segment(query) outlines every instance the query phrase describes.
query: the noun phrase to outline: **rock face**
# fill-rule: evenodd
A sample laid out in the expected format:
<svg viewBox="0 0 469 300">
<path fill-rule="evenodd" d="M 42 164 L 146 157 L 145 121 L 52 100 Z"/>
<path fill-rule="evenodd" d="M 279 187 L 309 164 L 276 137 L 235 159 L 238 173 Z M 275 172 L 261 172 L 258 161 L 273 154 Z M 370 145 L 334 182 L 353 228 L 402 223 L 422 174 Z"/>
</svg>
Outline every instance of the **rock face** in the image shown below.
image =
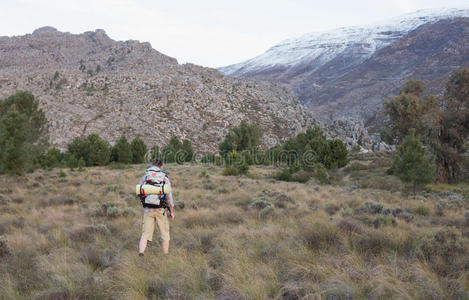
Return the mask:
<svg viewBox="0 0 469 300">
<path fill-rule="evenodd" d="M 347 117 L 362 120 L 373 118 L 377 121 L 375 114 L 381 108 L 383 99 L 397 93 L 407 78 L 421 78 L 429 85 L 431 91 L 439 92 L 451 72 L 463 66 L 469 66 L 469 15 L 469 10 L 447 9 L 449 10 L 424 10 L 379 24 L 365 27 L 340 28 L 331 32 L 308 34 L 302 37 L 285 41 L 271 48 L 264 54 L 245 62 L 220 69 L 224 74 L 261 79 L 284 84 L 292 89 L 300 101 L 312 111 L 314 116 L 329 123 Z"/>
<path fill-rule="evenodd" d="M 348 118 L 334 120 L 331 124 L 325 126 L 324 130 L 327 134 L 328 138 L 338 138 L 344 142 L 349 150 L 351 150 L 357 147 L 363 152 L 374 151 L 389 151 L 395 148 L 383 142 L 378 134 L 370 134 L 365 126 L 363 120 Z"/>
<path fill-rule="evenodd" d="M 264 143 L 269 146 L 306 128 L 313 120 L 287 89 L 274 84 L 248 79 L 226 77 L 216 70 L 189 64 L 179 65 L 176 60 L 153 49 L 150 44 L 133 41 L 118 42 L 109 38 L 102 29 L 77 35 L 58 31 L 50 26 L 35 30 L 32 34 L 15 37 L 0 37 L 0 98 L 6 97 L 19 90 L 30 90 L 39 100 L 40 104 L 51 124 L 51 144 L 63 148 L 75 137 L 98 133 L 112 143 L 123 133 L 130 139 L 139 134 L 150 147 L 155 144 L 164 145 L 172 135 L 191 139 L 196 149 L 201 152 L 214 151 L 230 127 L 237 125 L 244 119 L 258 123 L 265 132 Z"/>
</svg>

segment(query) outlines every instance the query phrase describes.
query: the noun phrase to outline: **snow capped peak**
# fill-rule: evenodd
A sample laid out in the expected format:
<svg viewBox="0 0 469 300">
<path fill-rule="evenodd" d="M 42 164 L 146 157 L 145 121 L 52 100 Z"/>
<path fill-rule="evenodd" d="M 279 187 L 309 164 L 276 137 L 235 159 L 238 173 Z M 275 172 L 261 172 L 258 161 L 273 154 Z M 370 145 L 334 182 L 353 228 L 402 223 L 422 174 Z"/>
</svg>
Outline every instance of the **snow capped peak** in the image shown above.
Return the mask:
<svg viewBox="0 0 469 300">
<path fill-rule="evenodd" d="M 309 33 L 298 37 L 285 40 L 274 46 L 262 54 L 245 62 L 221 68 L 219 70 L 225 74 L 241 76 L 247 74 L 279 66 L 288 68 L 303 63 L 313 65 L 318 68 L 330 61 L 342 53 L 353 50 L 351 54 L 356 55 L 358 60 L 364 60 L 370 57 L 378 50 L 389 45 L 394 41 L 403 37 L 413 30 L 424 24 L 434 23 L 444 19 L 450 19 L 458 17 L 469 17 L 469 9 L 443 8 L 445 9 L 425 9 L 366 26 L 343 27 L 327 31 Z"/>
</svg>

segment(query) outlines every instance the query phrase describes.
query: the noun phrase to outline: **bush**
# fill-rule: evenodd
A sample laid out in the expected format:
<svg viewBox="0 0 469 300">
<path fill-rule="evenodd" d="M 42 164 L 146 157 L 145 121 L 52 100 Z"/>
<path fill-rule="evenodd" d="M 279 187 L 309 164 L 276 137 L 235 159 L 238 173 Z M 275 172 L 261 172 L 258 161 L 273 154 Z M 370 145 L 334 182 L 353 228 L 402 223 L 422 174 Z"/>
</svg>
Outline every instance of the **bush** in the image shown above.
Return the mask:
<svg viewBox="0 0 469 300">
<path fill-rule="evenodd" d="M 464 238 L 459 230 L 453 227 L 447 227 L 436 230 L 431 230 L 424 233 L 417 239 L 416 253 L 418 257 L 428 262 L 432 269 L 440 275 L 445 276 L 453 272 L 456 274 L 460 274 L 460 270 L 467 267 L 467 260 L 466 258 L 469 253 L 468 241 Z"/>
<path fill-rule="evenodd" d="M 274 175 L 274 177 L 276 180 L 285 181 L 292 181 L 292 174 L 291 174 L 289 169 L 282 169 L 284 170 L 280 171 Z"/>
<path fill-rule="evenodd" d="M 319 164 L 315 164 L 314 169 L 314 178 L 321 184 L 327 184 L 330 182 L 329 177 L 329 175 L 326 169 L 322 164 L 318 163 Z"/>
<path fill-rule="evenodd" d="M 231 153 L 226 156 L 225 163 L 226 165 L 224 175 L 238 175 L 247 174 L 249 170 L 249 166 L 243 156 L 237 153 Z"/>
<path fill-rule="evenodd" d="M 413 213 L 419 215 L 424 216 L 428 216 L 432 214 L 432 212 L 430 208 L 426 206 L 422 205 L 418 205 L 413 211 Z"/>
<path fill-rule="evenodd" d="M 40 157 L 39 158 L 39 162 L 42 168 L 52 169 L 53 168 L 61 166 L 64 159 L 64 155 L 60 150 L 55 147 L 54 147 L 46 151 L 48 152 Z"/>
</svg>

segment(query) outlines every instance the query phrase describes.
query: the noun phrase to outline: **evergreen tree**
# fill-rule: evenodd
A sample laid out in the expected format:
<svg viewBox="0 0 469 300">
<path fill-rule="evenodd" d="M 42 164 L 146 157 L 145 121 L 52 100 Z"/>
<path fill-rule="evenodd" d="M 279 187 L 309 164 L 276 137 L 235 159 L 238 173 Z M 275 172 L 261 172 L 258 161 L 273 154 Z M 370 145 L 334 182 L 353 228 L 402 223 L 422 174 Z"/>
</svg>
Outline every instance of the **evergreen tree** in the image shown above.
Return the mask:
<svg viewBox="0 0 469 300">
<path fill-rule="evenodd" d="M 0 119 L 0 146 L 1 151 L 0 156 L 0 172 L 21 175 L 23 174 L 26 162 L 26 147 L 25 142 L 27 138 L 27 120 L 25 115 L 15 112 L 9 112 Z"/>
<path fill-rule="evenodd" d="M 152 161 L 156 159 L 156 158 L 160 158 L 161 157 L 160 148 L 158 145 L 155 145 L 151 148 L 150 153 L 150 160 Z"/>
<path fill-rule="evenodd" d="M 108 164 L 110 160 L 111 154 L 111 148 L 108 142 L 102 139 L 99 135 L 95 134 L 90 134 L 87 138 L 89 149 L 88 160 L 87 158 L 86 164 L 90 166 L 104 166 Z"/>
<path fill-rule="evenodd" d="M 77 161 L 81 159 L 82 157 L 85 162 L 89 160 L 90 152 L 90 143 L 89 139 L 84 139 L 80 137 L 77 137 L 73 139 L 71 143 L 67 145 L 67 149 L 68 157 L 73 156 Z"/>
<path fill-rule="evenodd" d="M 39 107 L 39 103 L 31 93 L 20 91 L 5 99 L 0 99 L 0 173 L 4 172 L 22 174 L 27 166 L 29 169 L 35 163 L 44 152 L 48 144 L 48 127 L 47 120 L 43 111 Z"/>
<path fill-rule="evenodd" d="M 262 132 L 260 128 L 255 124 L 250 124 L 245 121 L 242 121 L 241 124 L 231 129 L 225 137 L 225 138 L 219 146 L 219 151 L 221 156 L 225 158 L 228 153 L 236 152 L 240 152 L 244 150 L 252 150 L 259 146 L 262 136 Z"/>
<path fill-rule="evenodd" d="M 113 161 L 120 162 L 118 163 L 130 164 L 132 161 L 132 151 L 131 146 L 128 142 L 127 138 L 123 135 L 122 135 L 118 141 L 116 143 L 112 149 L 112 155 Z"/>
<path fill-rule="evenodd" d="M 139 137 L 141 136 L 137 136 L 132 140 L 131 144 L 132 158 L 132 163 L 137 164 L 143 163 L 147 152 L 147 147 L 143 140 Z"/>
<path fill-rule="evenodd" d="M 182 149 L 184 152 L 184 156 L 185 154 L 184 160 L 185 162 L 189 162 L 193 161 L 193 158 L 194 154 L 192 145 L 190 140 L 186 139 L 185 139 L 182 144 Z"/>
<path fill-rule="evenodd" d="M 398 144 L 407 136 L 412 128 L 422 139 L 423 143 L 429 147 L 435 156 L 436 160 L 436 179 L 441 182 L 454 181 L 462 172 L 462 155 L 465 151 L 464 146 L 465 139 L 469 134 L 469 97 L 469 69 L 462 69 L 452 75 L 446 86 L 446 91 L 443 97 L 437 98 L 431 95 L 423 96 L 424 84 L 418 81 L 409 81 L 404 85 L 400 94 L 385 103 L 384 107 L 391 121 L 387 135 L 390 141 Z"/>
<path fill-rule="evenodd" d="M 46 154 L 42 155 L 39 160 L 42 168 L 46 168 L 50 169 L 52 168 L 59 167 L 62 163 L 64 159 L 64 155 L 60 150 L 55 147 L 54 147 L 50 149 L 49 149 Z"/>
<path fill-rule="evenodd" d="M 185 160 L 185 154 L 183 150 L 182 144 L 179 139 L 175 136 L 171 136 L 170 140 L 166 146 L 164 147 L 162 152 L 164 161 L 168 163 L 173 163 L 175 162 L 182 165 Z"/>
<path fill-rule="evenodd" d="M 415 135 L 415 130 L 411 130 L 409 135 L 404 138 L 403 142 L 399 145 L 398 150 L 393 163 L 393 169 L 395 174 L 404 182 L 412 185 L 413 192 L 415 195 L 417 187 L 423 184 L 429 183 L 434 180 L 435 172 L 435 165 L 434 158 L 427 153 L 425 148 L 420 141 Z"/>
</svg>

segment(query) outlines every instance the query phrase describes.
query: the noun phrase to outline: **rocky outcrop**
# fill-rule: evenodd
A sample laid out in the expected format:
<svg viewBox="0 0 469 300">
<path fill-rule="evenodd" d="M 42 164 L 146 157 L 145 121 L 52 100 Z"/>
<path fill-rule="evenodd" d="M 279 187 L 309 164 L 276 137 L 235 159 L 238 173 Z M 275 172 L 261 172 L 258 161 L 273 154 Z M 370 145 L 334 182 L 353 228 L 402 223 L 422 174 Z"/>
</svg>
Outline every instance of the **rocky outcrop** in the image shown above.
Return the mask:
<svg viewBox="0 0 469 300">
<path fill-rule="evenodd" d="M 370 134 L 365 126 L 363 120 L 348 118 L 343 118 L 334 121 L 330 124 L 325 126 L 325 131 L 327 134 L 328 138 L 338 138 L 344 142 L 349 150 L 357 148 L 362 152 L 375 151 L 389 151 L 395 148 L 383 142 L 378 134 Z"/>
<path fill-rule="evenodd" d="M 30 90 L 38 99 L 50 122 L 50 143 L 63 149 L 74 137 L 97 133 L 112 143 L 123 133 L 130 138 L 140 134 L 148 145 L 164 145 L 172 135 L 191 139 L 196 149 L 202 152 L 214 151 L 230 127 L 237 125 L 244 119 L 258 123 L 264 131 L 264 143 L 269 146 L 306 128 L 313 120 L 287 89 L 274 84 L 224 76 L 216 70 L 189 64 L 179 65 L 176 60 L 153 49 L 150 44 L 136 41 L 113 41 L 102 29 L 77 35 L 58 31 L 51 27 L 43 27 L 26 36 L 0 37 L 0 97 L 5 97 L 19 90 Z"/>
</svg>

